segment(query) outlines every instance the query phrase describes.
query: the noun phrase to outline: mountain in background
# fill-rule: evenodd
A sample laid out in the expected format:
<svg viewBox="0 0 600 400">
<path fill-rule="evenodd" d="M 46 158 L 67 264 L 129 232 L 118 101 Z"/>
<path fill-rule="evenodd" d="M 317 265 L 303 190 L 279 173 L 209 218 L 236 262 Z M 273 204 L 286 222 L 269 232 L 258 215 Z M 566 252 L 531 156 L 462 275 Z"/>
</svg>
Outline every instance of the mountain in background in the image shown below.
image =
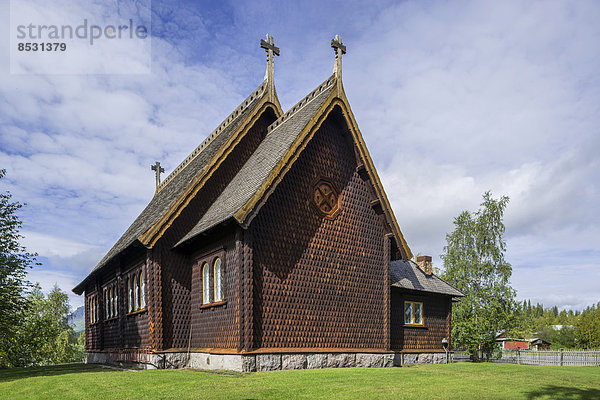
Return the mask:
<svg viewBox="0 0 600 400">
<path fill-rule="evenodd" d="M 79 306 L 74 312 L 69 315 L 68 320 L 69 325 L 72 326 L 75 332 L 80 332 L 85 330 L 85 310 L 84 306 Z"/>
</svg>

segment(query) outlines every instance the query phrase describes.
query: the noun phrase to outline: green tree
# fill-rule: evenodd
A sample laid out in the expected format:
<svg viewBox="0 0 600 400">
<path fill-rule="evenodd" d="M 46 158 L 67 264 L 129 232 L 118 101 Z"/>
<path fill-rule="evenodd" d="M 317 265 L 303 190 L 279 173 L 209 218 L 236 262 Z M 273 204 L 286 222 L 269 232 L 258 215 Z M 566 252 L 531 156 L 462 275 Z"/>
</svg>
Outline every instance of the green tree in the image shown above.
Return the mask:
<svg viewBox="0 0 600 400">
<path fill-rule="evenodd" d="M 577 347 L 582 348 L 600 348 L 600 307 L 592 306 L 583 311 L 579 317 L 574 328 L 575 338 L 577 342 Z"/>
<path fill-rule="evenodd" d="M 479 210 L 475 212 L 464 211 L 454 220 L 455 230 L 446 236 L 447 244 L 442 255 L 444 266 L 443 278 L 466 295 L 453 308 L 452 338 L 454 346 L 465 348 L 473 358 L 478 359 L 479 350 L 489 358 L 496 347 L 495 336 L 498 331 L 509 328 L 515 303 L 515 292 L 510 285 L 509 280 L 512 273 L 511 265 L 504 258 L 506 246 L 503 236 L 505 229 L 503 222 L 504 211 L 509 201 L 508 197 L 504 196 L 499 199 L 493 199 L 490 191 L 483 194 L 483 201 Z"/>
<path fill-rule="evenodd" d="M 27 270 L 35 264 L 36 254 L 29 253 L 19 242 L 22 237 L 19 233 L 22 223 L 16 213 L 24 204 L 11 201 L 12 195 L 7 191 L 6 193 L 0 193 L 0 367 L 7 366 L 7 351 L 15 343 L 15 326 L 19 325 L 26 307 L 26 296 L 27 290 L 30 286 L 26 279 Z M 0 180 L 5 176 L 6 170 L 0 169 Z"/>
<path fill-rule="evenodd" d="M 68 317 L 70 310 L 67 294 L 63 292 L 55 285 L 46 298 L 40 288 L 37 284 L 27 298 L 27 306 L 23 320 L 16 330 L 14 343 L 9 352 L 10 365 L 15 366 L 47 365 L 82 360 L 83 354 L 83 349 L 78 343 L 78 337 L 68 323 Z"/>
<path fill-rule="evenodd" d="M 570 326 L 564 326 L 559 330 L 558 330 L 554 336 L 554 342 L 551 341 L 551 348 L 556 349 L 564 348 L 567 349 L 574 349 L 576 346 L 576 340 L 574 328 Z"/>
</svg>

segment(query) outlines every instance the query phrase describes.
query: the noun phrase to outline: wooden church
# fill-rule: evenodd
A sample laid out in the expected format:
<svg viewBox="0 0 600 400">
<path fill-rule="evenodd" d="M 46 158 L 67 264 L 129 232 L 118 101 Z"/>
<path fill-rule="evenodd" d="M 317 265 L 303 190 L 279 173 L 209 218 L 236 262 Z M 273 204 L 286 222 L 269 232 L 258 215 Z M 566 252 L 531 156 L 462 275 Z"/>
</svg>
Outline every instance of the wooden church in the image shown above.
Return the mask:
<svg viewBox="0 0 600 400">
<path fill-rule="evenodd" d="M 463 294 L 431 273 L 431 257 L 419 257 L 416 264 L 395 218 L 345 94 L 342 82 L 342 55 L 347 51 L 338 35 L 331 43 L 335 53 L 334 73 L 285 113 L 282 109 L 274 86 L 274 56 L 280 54 L 270 35 L 260 43 L 267 53 L 267 71 L 264 81 L 161 183 L 161 164 L 154 165 L 158 183 L 154 197 L 105 257 L 73 291 L 85 295 L 86 333 L 86 361 L 92 363 L 134 362 L 149 368 L 188 367 L 245 371 L 352 366 L 390 366 L 410 362 L 445 362 L 450 339 L 452 302 Z"/>
</svg>

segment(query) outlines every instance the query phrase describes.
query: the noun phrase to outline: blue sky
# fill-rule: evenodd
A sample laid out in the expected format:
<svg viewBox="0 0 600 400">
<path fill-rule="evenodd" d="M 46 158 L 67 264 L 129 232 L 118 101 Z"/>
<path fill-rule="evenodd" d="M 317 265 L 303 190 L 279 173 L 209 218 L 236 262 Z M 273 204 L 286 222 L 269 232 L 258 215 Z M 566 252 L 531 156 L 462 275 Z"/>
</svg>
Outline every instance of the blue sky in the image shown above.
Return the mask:
<svg viewBox="0 0 600 400">
<path fill-rule="evenodd" d="M 402 230 L 414 253 L 433 255 L 436 266 L 453 219 L 464 209 L 476 210 L 485 190 L 512 198 L 505 215 L 508 260 L 513 266 L 512 282 L 520 298 L 566 308 L 581 308 L 600 301 L 600 171 L 597 153 L 600 148 L 600 3 L 592 1 L 500 1 L 313 2 L 221 1 L 153 1 L 151 7 L 151 73 L 128 74 L 10 74 L 10 1 L 0 0 L 0 50 L 0 168 L 7 168 L 7 177 L 0 182 L 0 191 L 11 190 L 15 199 L 29 204 L 22 210 L 24 244 L 38 253 L 43 264 L 29 275 L 47 290 L 55 283 L 67 292 L 88 273 L 154 195 L 154 177 L 149 165 L 159 159 L 169 174 L 263 79 L 266 55 L 257 43 L 269 32 L 281 50 L 275 66 L 276 89 L 285 110 L 332 73 L 331 37 L 340 34 L 348 48 L 343 64 L 345 89 Z M 74 2 L 58 0 L 44 12 L 70 16 L 93 15 L 109 19 L 120 11 L 123 15 L 144 2 Z M 98 44 L 99 62 L 114 62 L 112 49 Z M 72 66 L 91 65 L 84 57 L 71 59 Z M 72 306 L 82 305 L 82 299 L 71 293 Z"/>
</svg>

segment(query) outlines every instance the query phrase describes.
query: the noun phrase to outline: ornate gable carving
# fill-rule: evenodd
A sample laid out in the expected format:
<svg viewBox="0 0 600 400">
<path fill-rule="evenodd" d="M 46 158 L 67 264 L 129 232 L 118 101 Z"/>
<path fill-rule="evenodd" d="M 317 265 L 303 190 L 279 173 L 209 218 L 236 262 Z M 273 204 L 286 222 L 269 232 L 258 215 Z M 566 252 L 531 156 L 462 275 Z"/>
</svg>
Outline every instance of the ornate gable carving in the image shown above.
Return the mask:
<svg viewBox="0 0 600 400">
<path fill-rule="evenodd" d="M 329 180 L 322 178 L 318 182 L 315 186 L 313 200 L 315 205 L 319 211 L 326 215 L 331 215 L 335 213 L 339 208 L 338 199 L 339 196 L 333 184 Z"/>
</svg>

